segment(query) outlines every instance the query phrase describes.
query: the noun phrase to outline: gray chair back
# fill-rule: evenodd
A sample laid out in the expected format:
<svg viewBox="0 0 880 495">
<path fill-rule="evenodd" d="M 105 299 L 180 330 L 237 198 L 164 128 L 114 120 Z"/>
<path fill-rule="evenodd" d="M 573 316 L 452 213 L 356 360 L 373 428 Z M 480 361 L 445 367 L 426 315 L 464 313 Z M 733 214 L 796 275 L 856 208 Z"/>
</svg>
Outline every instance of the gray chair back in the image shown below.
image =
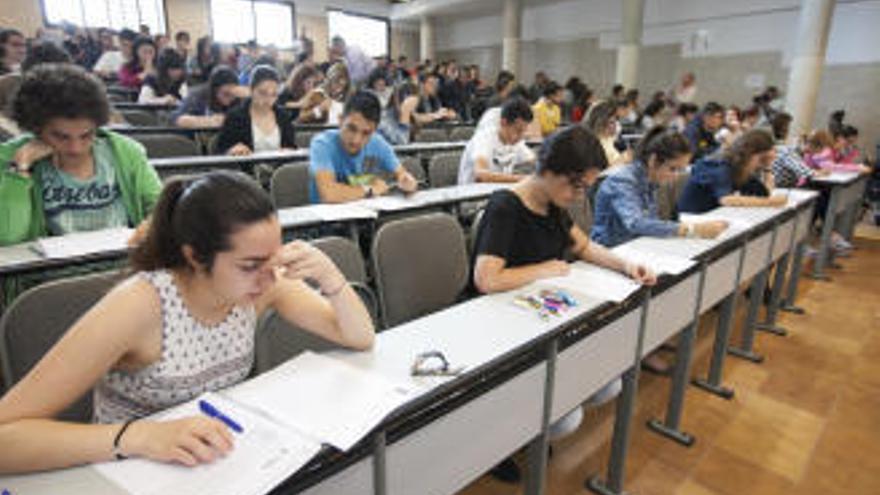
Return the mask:
<svg viewBox="0 0 880 495">
<path fill-rule="evenodd" d="M 318 133 L 311 131 L 307 131 L 297 130 L 294 137 L 295 144 L 297 148 L 308 149 L 310 146 L 311 139 Z"/>
<path fill-rule="evenodd" d="M 472 137 L 475 131 L 475 127 L 455 127 L 450 133 L 450 141 L 469 141 Z"/>
<path fill-rule="evenodd" d="M 420 182 L 426 182 L 427 178 L 424 168 L 421 163 L 421 158 L 414 156 L 409 156 L 401 159 L 401 165 L 415 178 Z"/>
<path fill-rule="evenodd" d="M 469 253 L 474 254 L 476 250 L 476 243 L 477 235 L 479 231 L 479 227 L 485 213 L 485 208 L 480 208 L 475 214 L 471 226 L 470 226 L 468 243 Z"/>
<path fill-rule="evenodd" d="M 450 152 L 448 153 L 440 153 L 435 155 L 430 158 L 428 169 L 429 182 L 431 187 L 443 187 L 456 185 L 458 182 L 458 176 L 462 153 L 458 152 Z"/>
<path fill-rule="evenodd" d="M 31 289 L 20 295 L 10 306 L 0 320 L 0 362 L 3 385 L 0 395 L 8 390 L 28 373 L 78 319 L 105 295 L 119 279 L 119 272 L 114 271 L 64 279 L 46 283 Z M 58 416 L 57 418 L 71 421 L 90 422 L 92 413 L 92 398 L 91 390 Z"/>
<path fill-rule="evenodd" d="M 349 239 L 335 236 L 317 238 L 311 243 L 329 257 L 339 269 L 348 281 L 366 284 L 367 280 L 367 275 L 364 260 L 359 246 Z"/>
<path fill-rule="evenodd" d="M 683 191 L 690 177 L 689 172 L 684 172 L 677 175 L 675 181 L 661 185 L 657 192 L 658 213 L 660 218 L 667 220 L 672 220 L 676 209 L 677 202 Z"/>
<path fill-rule="evenodd" d="M 455 303 L 466 285 L 469 270 L 464 234 L 457 220 L 448 214 L 436 213 L 388 222 L 379 229 L 374 238 L 372 248 L 372 264 L 379 300 L 380 312 L 385 329 L 447 307 Z"/>
<path fill-rule="evenodd" d="M 574 223 L 589 236 L 594 218 L 592 205 L 586 193 L 579 196 L 575 201 L 568 209 L 568 211 Z"/>
<path fill-rule="evenodd" d="M 419 142 L 444 142 L 449 141 L 447 130 L 442 129 L 421 129 L 416 133 L 414 141 Z"/>
<path fill-rule="evenodd" d="M 159 119 L 157 114 L 152 112 L 141 110 L 120 110 L 121 114 L 126 121 L 133 126 L 159 126 Z"/>
<path fill-rule="evenodd" d="M 306 205 L 310 204 L 309 187 L 309 162 L 297 162 L 295 163 L 287 164 L 277 169 L 272 175 L 270 185 L 270 192 L 277 208 L 282 208 Z"/>
<path fill-rule="evenodd" d="M 143 145 L 149 158 L 166 158 L 196 156 L 201 155 L 198 145 L 191 139 L 184 136 L 173 134 L 145 134 L 131 136 Z"/>
</svg>

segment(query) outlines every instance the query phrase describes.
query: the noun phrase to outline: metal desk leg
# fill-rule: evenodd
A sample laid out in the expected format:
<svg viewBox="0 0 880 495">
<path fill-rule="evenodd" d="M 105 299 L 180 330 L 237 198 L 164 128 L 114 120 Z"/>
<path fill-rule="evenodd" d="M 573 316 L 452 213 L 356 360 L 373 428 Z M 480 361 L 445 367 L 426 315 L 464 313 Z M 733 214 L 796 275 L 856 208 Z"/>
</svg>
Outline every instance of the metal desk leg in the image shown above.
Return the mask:
<svg viewBox="0 0 880 495">
<path fill-rule="evenodd" d="M 755 326 L 759 309 L 762 303 L 763 296 L 768 277 L 768 269 L 764 269 L 755 277 L 750 287 L 749 294 L 749 304 L 741 335 L 740 347 L 730 347 L 727 352 L 734 356 L 749 360 L 756 363 L 760 363 L 764 360 L 763 356 L 758 355 L 754 351 Z"/>
<path fill-rule="evenodd" d="M 601 495 L 624 495 L 623 486 L 625 470 L 625 463 L 629 441 L 631 421 L 634 411 L 637 392 L 641 356 L 651 293 L 650 289 L 646 289 L 642 303 L 636 352 L 633 366 L 623 374 L 623 391 L 617 402 L 609 463 L 605 482 L 597 476 L 590 477 L 585 483 L 585 488 Z"/>
<path fill-rule="evenodd" d="M 806 248 L 806 241 L 800 241 L 795 249 L 794 257 L 789 278 L 785 299 L 781 308 L 782 311 L 790 312 L 796 314 L 805 314 L 805 310 L 801 307 L 795 305 L 800 277 L 803 270 L 803 259 Z"/>
<path fill-rule="evenodd" d="M 684 401 L 690 373 L 693 346 L 699 322 L 706 273 L 708 264 L 704 260 L 702 263 L 697 295 L 692 322 L 681 332 L 676 351 L 676 360 L 671 381 L 670 397 L 667 406 L 665 420 L 653 419 L 649 420 L 647 424 L 650 429 L 683 445 L 689 447 L 695 442 L 695 438 L 690 434 L 681 430 L 680 425 Z"/>
<path fill-rule="evenodd" d="M 734 390 L 721 386 L 721 381 L 724 361 L 727 350 L 729 337 L 735 313 L 737 298 L 743 267 L 745 255 L 745 241 L 740 248 L 740 257 L 734 285 L 731 292 L 723 301 L 719 317 L 713 348 L 713 352 L 708 375 L 706 379 L 695 379 L 692 384 L 728 400 L 733 398 Z"/>
<path fill-rule="evenodd" d="M 834 186 L 832 188 L 824 219 L 820 243 L 819 251 L 814 262 L 814 269 L 810 277 L 819 280 L 831 280 L 828 276 L 824 274 L 824 269 L 826 264 L 833 261 L 832 257 L 833 251 L 830 246 L 831 242 L 831 235 L 834 229 L 836 217 L 835 211 L 840 200 L 841 187 Z"/>
<path fill-rule="evenodd" d="M 782 292 L 784 287 L 785 277 L 788 270 L 790 254 L 786 253 L 779 260 L 776 265 L 770 301 L 767 307 L 765 318 L 763 322 L 759 323 L 754 327 L 758 330 L 765 331 L 776 335 L 783 336 L 787 335 L 786 329 L 776 325 L 776 321 L 780 307 Z"/>
<path fill-rule="evenodd" d="M 384 431 L 378 431 L 374 437 L 373 460 L 373 491 L 374 495 L 384 495 L 387 493 L 386 474 L 387 470 L 386 465 L 386 435 Z"/>
<path fill-rule="evenodd" d="M 555 383 L 555 368 L 558 351 L 558 339 L 554 339 L 548 343 L 546 362 L 546 375 L 541 433 L 529 443 L 527 450 L 528 468 L 526 474 L 525 493 L 529 495 L 541 495 L 545 492 L 548 455 L 550 418 L 552 410 L 553 394 Z"/>
</svg>

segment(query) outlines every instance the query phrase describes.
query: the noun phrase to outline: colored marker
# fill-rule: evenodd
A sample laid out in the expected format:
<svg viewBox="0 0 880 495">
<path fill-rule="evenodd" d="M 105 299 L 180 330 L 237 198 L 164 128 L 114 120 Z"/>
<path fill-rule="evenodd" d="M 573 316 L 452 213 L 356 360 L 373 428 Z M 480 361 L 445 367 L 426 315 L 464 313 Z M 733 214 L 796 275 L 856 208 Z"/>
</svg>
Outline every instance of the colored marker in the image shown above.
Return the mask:
<svg viewBox="0 0 880 495">
<path fill-rule="evenodd" d="M 225 424 L 231 429 L 237 433 L 243 433 L 243 429 L 241 425 L 220 411 L 215 406 L 204 400 L 199 400 L 199 407 L 201 412 L 208 416 L 219 420 Z"/>
</svg>

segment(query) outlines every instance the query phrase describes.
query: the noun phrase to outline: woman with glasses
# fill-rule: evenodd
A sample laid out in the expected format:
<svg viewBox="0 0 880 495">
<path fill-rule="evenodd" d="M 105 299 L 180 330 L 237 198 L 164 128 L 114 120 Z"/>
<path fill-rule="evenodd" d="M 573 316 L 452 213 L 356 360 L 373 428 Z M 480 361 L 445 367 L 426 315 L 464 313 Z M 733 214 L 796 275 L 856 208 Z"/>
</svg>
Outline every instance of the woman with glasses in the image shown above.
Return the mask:
<svg viewBox="0 0 880 495">
<path fill-rule="evenodd" d="M 618 109 L 616 102 L 606 100 L 593 105 L 582 122 L 583 126 L 594 134 L 599 140 L 606 156 L 609 168 L 627 164 L 632 161 L 632 152 L 628 150 L 622 153 L 616 148 L 615 143 L 620 132 Z"/>
<path fill-rule="evenodd" d="M 594 221 L 591 232 L 592 240 L 608 247 L 613 247 L 640 236 L 663 237 L 685 237 L 716 238 L 726 227 L 725 222 L 715 221 L 690 224 L 660 219 L 656 192 L 660 185 L 674 182 L 677 175 L 686 168 L 692 155 L 690 144 L 682 134 L 662 126 L 656 126 L 645 135 L 636 150 L 636 159 L 631 163 L 616 169 L 603 180 L 595 199 Z"/>
<path fill-rule="evenodd" d="M 486 294 L 518 289 L 540 279 L 566 275 L 569 271 L 568 259 L 572 257 L 620 272 L 643 284 L 654 285 L 656 276 L 646 267 L 625 261 L 597 243 L 591 242 L 588 237 L 572 220 L 567 209 L 585 194 L 585 190 L 608 165 L 599 140 L 590 132 L 580 126 L 571 126 L 548 137 L 543 143 L 535 173 L 510 188 L 493 193 L 480 223 L 476 237 L 470 284 L 472 292 Z M 551 438 L 559 438 L 576 429 L 581 420 L 582 412 L 580 406 L 551 426 Z M 515 482 L 520 478 L 518 466 L 509 457 L 492 470 L 491 474 L 502 481 Z M 619 380 L 614 380 L 588 401 L 592 405 L 602 404 L 617 395 L 620 389 Z"/>
</svg>

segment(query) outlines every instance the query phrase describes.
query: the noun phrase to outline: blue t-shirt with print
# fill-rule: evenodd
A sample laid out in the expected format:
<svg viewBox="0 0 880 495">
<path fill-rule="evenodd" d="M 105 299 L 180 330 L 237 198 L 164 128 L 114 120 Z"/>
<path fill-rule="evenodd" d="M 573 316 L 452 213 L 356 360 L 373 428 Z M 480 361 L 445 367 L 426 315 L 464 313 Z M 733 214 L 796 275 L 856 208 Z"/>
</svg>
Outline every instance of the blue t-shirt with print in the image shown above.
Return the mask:
<svg viewBox="0 0 880 495">
<path fill-rule="evenodd" d="M 370 183 L 375 175 L 381 172 L 393 173 L 399 167 L 399 162 L 391 146 L 378 134 L 374 133 L 360 152 L 354 155 L 349 154 L 342 146 L 339 129 L 326 131 L 316 136 L 311 140 L 310 149 L 310 179 L 309 183 L 310 197 L 312 203 L 320 203 L 321 199 L 316 186 L 315 177 L 318 172 L 325 171 L 330 171 L 334 173 L 337 182 L 354 185 L 365 185 Z"/>
</svg>

